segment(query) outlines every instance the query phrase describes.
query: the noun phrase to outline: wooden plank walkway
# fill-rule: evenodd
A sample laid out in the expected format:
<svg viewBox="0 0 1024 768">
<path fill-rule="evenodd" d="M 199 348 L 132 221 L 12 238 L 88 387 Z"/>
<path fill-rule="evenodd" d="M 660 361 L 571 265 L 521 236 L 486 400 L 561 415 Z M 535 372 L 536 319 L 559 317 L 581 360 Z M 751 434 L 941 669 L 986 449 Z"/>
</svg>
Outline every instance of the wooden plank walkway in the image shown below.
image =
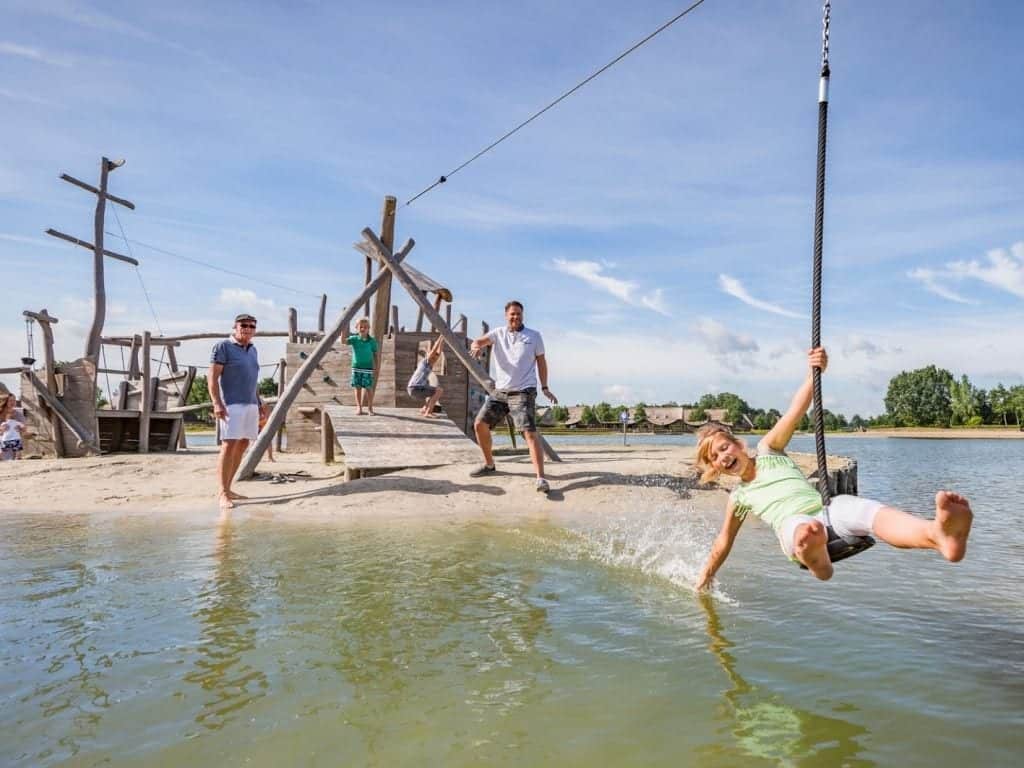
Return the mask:
<svg viewBox="0 0 1024 768">
<path fill-rule="evenodd" d="M 358 416 L 353 406 L 324 405 L 324 412 L 330 419 L 337 443 L 343 452 L 347 472 L 436 466 L 452 464 L 475 464 L 481 461 L 479 449 L 452 421 L 442 414 L 430 419 L 419 416 L 419 408 L 375 408 L 375 415 Z"/>
</svg>

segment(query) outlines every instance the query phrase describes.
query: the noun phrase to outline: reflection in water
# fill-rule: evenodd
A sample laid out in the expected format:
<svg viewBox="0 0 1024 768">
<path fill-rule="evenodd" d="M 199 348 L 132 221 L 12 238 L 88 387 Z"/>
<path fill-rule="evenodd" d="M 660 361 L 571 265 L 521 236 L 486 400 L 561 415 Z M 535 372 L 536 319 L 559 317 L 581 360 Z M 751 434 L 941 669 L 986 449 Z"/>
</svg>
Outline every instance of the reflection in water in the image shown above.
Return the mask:
<svg viewBox="0 0 1024 768">
<path fill-rule="evenodd" d="M 857 756 L 862 748 L 856 740 L 868 732 L 864 727 L 845 721 L 790 707 L 774 696 L 761 691 L 747 682 L 736 669 L 736 659 L 729 650 L 734 646 L 725 636 L 712 597 L 703 593 L 698 599 L 706 614 L 710 650 L 727 676 L 731 686 L 724 694 L 727 714 L 737 750 L 746 756 L 765 760 L 780 765 L 849 766 L 867 766 L 875 764 Z M 704 755 L 717 765 L 728 755 L 728 747 L 722 743 L 704 749 Z"/>
<path fill-rule="evenodd" d="M 236 551 L 230 514 L 223 514 L 217 528 L 214 556 L 216 560 L 213 576 L 207 588 L 197 596 L 198 608 L 194 614 L 202 628 L 195 669 L 183 677 L 186 682 L 197 684 L 212 695 L 203 705 L 195 721 L 206 728 L 217 731 L 228 723 L 235 712 L 266 693 L 268 682 L 263 671 L 243 661 L 243 655 L 255 647 L 257 613 L 249 608 L 255 593 L 255 587 L 250 583 L 246 557 Z"/>
</svg>

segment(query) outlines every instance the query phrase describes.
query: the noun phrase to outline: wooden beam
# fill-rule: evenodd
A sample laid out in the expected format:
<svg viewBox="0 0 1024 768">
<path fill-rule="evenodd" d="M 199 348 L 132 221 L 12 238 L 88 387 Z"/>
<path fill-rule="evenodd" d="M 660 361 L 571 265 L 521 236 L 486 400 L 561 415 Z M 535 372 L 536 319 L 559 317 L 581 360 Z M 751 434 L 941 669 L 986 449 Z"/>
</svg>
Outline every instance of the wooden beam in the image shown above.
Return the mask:
<svg viewBox="0 0 1024 768">
<path fill-rule="evenodd" d="M 371 325 L 371 335 L 377 340 L 378 350 L 383 350 L 384 340 L 388 333 L 391 304 L 391 288 L 392 276 L 390 271 L 380 264 L 377 273 L 383 275 L 384 279 L 374 297 Z M 395 196 L 385 196 L 382 210 L 381 241 L 389 252 L 393 251 L 397 200 Z M 382 355 L 377 353 L 374 371 L 373 393 L 375 394 L 379 380 Z"/>
<path fill-rule="evenodd" d="M 30 366 L 20 366 L 17 367 L 0 368 L 0 374 L 19 374 L 24 372 L 30 370 Z"/>
<path fill-rule="evenodd" d="M 141 353 L 142 357 L 142 383 L 140 397 L 141 401 L 139 423 L 138 453 L 149 453 L 149 429 L 153 404 L 152 399 L 153 388 L 151 384 L 151 362 L 150 358 L 151 344 L 151 333 L 147 331 L 143 333 Z"/>
<path fill-rule="evenodd" d="M 134 380 L 138 378 L 140 374 L 138 353 L 142 343 L 142 337 L 135 334 L 132 338 L 132 342 L 129 353 L 129 379 Z"/>
<path fill-rule="evenodd" d="M 47 234 L 80 246 L 95 252 L 96 246 L 92 244 L 51 228 L 46 230 Z M 103 250 L 103 255 L 112 258 L 137 266 L 139 262 L 133 258 L 126 256 L 107 250 Z"/>
<path fill-rule="evenodd" d="M 392 313 L 390 334 L 397 334 L 399 330 L 399 307 L 396 305 L 392 305 Z"/>
<path fill-rule="evenodd" d="M 61 401 L 49 391 L 43 382 L 29 369 L 21 369 L 48 406 L 55 411 L 63 422 L 79 441 L 79 445 L 93 451 L 98 454 L 100 450 L 95 437 L 89 430 L 82 425 Z"/>
<path fill-rule="evenodd" d="M 288 339 L 290 343 L 295 343 L 298 339 L 298 331 L 297 310 L 293 307 L 289 307 L 288 312 Z"/>
<path fill-rule="evenodd" d="M 468 318 L 464 314 L 460 314 L 458 323 L 457 328 L 460 333 L 464 334 L 468 334 Z"/>
<path fill-rule="evenodd" d="M 67 174 L 61 174 L 60 179 L 70 183 L 95 194 L 100 195 L 100 190 Z M 119 197 L 106 193 L 104 196 L 111 201 L 133 210 L 135 209 L 134 203 Z"/>
<path fill-rule="evenodd" d="M 244 456 L 236 475 L 236 480 L 246 480 L 251 478 L 259 462 L 277 431 L 282 427 L 288 410 L 297 398 L 303 387 L 358 311 L 375 292 L 383 281 L 386 274 L 382 272 L 377 275 L 349 305 L 349 309 L 345 311 L 325 334 L 316 347 L 312 349 L 279 398 L 268 420 L 266 427 L 250 445 Z M 400 263 L 414 247 L 415 242 L 410 238 L 398 253 L 390 257 L 394 263 Z"/>
<path fill-rule="evenodd" d="M 23 315 L 37 322 L 42 330 L 44 339 L 44 362 L 47 387 L 53 395 L 58 395 L 55 366 L 54 343 L 54 338 L 51 324 L 60 322 L 57 318 L 49 315 L 45 307 L 38 313 L 23 310 Z M 65 455 L 59 421 L 57 414 L 51 410 L 50 415 L 51 428 L 53 432 L 55 453 L 59 459 Z"/>
<path fill-rule="evenodd" d="M 177 372 L 179 369 L 175 351 L 174 350 L 176 345 L 166 345 L 166 350 L 168 358 L 169 368 L 172 373 Z"/>
<path fill-rule="evenodd" d="M 454 354 L 466 368 L 470 375 L 478 381 L 491 396 L 495 393 L 495 385 L 487 371 L 481 367 L 479 362 L 471 356 L 464 342 L 459 340 L 440 316 L 437 311 L 426 299 L 405 271 L 386 250 L 371 230 L 367 228 L 362 231 L 363 236 L 374 246 L 379 260 L 388 266 L 399 283 L 403 286 L 445 341 Z M 538 437 L 547 456 L 553 461 L 560 462 L 560 458 L 538 431 Z"/>
<path fill-rule="evenodd" d="M 278 398 L 282 395 L 285 390 L 287 362 L 285 358 L 281 358 L 279 362 L 278 375 Z M 276 449 L 279 453 L 282 449 L 284 430 L 284 424 L 278 429 L 275 436 L 275 451 Z"/>
<path fill-rule="evenodd" d="M 325 326 L 327 295 L 322 293 L 318 314 L 318 324 L 317 328 L 318 332 L 323 333 Z"/>
</svg>

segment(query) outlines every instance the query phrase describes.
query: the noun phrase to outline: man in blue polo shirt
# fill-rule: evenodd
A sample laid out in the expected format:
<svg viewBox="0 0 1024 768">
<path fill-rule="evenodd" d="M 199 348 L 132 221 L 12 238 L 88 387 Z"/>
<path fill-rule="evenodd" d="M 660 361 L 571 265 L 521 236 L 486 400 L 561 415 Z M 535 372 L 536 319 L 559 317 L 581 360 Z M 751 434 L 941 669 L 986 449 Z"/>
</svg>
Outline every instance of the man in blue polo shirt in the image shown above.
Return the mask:
<svg viewBox="0 0 1024 768">
<path fill-rule="evenodd" d="M 235 500 L 247 498 L 231 490 L 231 483 L 250 441 L 257 437 L 259 420 L 263 407 L 258 394 L 259 365 L 256 347 L 251 343 L 256 331 L 256 319 L 250 314 L 240 314 L 235 318 L 233 332 L 229 338 L 219 342 L 212 348 L 209 378 L 209 388 L 215 416 L 219 421 L 221 444 L 218 466 L 220 484 L 219 501 L 221 509 L 232 509 Z"/>
</svg>

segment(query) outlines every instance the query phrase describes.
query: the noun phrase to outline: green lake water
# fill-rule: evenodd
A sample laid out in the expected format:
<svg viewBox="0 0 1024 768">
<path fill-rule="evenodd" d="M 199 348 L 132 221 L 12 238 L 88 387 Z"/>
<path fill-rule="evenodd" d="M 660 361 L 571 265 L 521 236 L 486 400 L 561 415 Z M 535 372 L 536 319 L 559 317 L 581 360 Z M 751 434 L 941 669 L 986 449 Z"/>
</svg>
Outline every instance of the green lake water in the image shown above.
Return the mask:
<svg viewBox="0 0 1024 768">
<path fill-rule="evenodd" d="M 0 765 L 76 765 L 359 766 L 1009 766 L 1021 764 L 1024 746 L 1024 540 L 1019 521 L 1024 441 L 835 440 L 829 450 L 859 459 L 861 494 L 924 511 L 940 484 L 970 495 L 977 517 L 968 559 L 953 567 L 931 553 L 895 551 L 882 545 L 838 566 L 835 580 L 823 585 L 786 563 L 767 528 L 745 525 L 712 599 L 697 599 L 689 588 L 719 524 L 692 512 L 686 498 L 590 516 L 567 523 L 519 520 L 388 522 L 385 509 L 377 522 L 284 522 L 241 515 L 228 523 L 130 515 L 0 515 Z"/>
</svg>

